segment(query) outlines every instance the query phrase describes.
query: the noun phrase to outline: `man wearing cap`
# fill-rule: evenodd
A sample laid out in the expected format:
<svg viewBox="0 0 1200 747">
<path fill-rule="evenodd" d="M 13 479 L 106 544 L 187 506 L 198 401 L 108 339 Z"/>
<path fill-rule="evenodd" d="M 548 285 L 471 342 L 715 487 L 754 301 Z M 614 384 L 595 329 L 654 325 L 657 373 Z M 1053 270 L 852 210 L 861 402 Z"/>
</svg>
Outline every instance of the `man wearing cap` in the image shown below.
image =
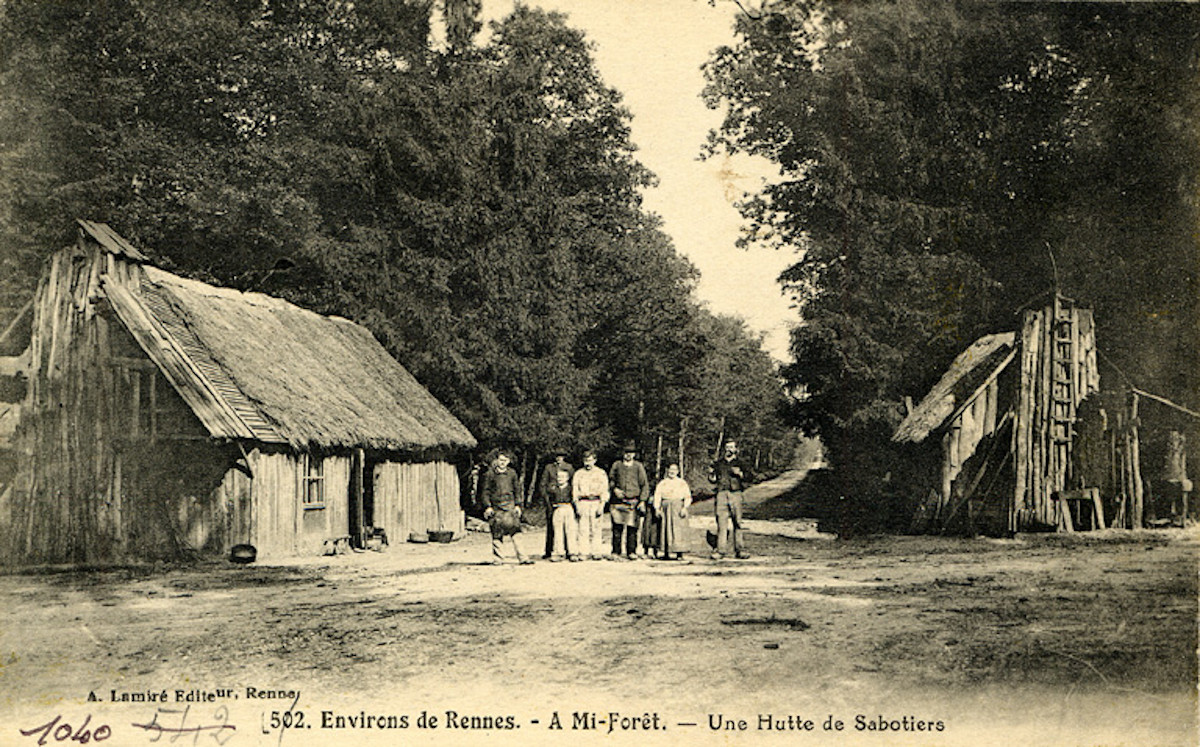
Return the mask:
<svg viewBox="0 0 1200 747">
<path fill-rule="evenodd" d="M 609 476 L 612 493 L 609 506 L 612 523 L 612 555 L 614 559 L 626 558 L 635 559 L 637 550 L 639 509 L 643 511 L 650 494 L 649 483 L 644 466 L 636 458 L 636 445 L 631 441 L 624 446 L 622 459 L 611 466 Z"/>
<path fill-rule="evenodd" d="M 554 450 L 554 459 L 544 467 L 538 486 L 538 490 L 545 505 L 546 525 L 546 532 L 544 553 L 543 557 L 548 559 L 552 556 L 555 540 L 555 529 L 552 515 L 554 511 L 555 505 L 552 499 L 558 480 L 558 472 L 567 472 L 567 485 L 570 489 L 571 479 L 575 470 L 571 464 L 565 460 L 567 452 L 565 448 L 559 447 Z"/>
<path fill-rule="evenodd" d="M 740 458 L 736 441 L 732 439 L 726 441 L 722 455 L 710 466 L 708 478 L 716 487 L 715 509 L 717 526 L 717 546 L 711 557 L 717 560 L 729 554 L 731 550 L 739 560 L 750 556 L 744 550 L 741 533 L 742 527 L 743 489 L 752 482 L 753 476 L 749 466 Z"/>
</svg>

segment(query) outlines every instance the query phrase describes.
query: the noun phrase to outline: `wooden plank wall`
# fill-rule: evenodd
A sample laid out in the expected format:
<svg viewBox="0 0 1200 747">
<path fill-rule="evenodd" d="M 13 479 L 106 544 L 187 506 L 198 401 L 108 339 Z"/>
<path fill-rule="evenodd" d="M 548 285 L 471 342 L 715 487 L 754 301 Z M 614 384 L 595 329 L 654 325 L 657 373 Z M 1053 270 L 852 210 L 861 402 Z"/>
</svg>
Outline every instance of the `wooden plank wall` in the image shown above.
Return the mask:
<svg viewBox="0 0 1200 747">
<path fill-rule="evenodd" d="M 297 524 L 296 467 L 291 455 L 284 453 L 254 451 L 250 453 L 254 477 L 251 496 L 254 545 L 261 557 L 288 555 L 294 551 L 293 539 Z"/>
<path fill-rule="evenodd" d="M 230 446 L 210 442 L 199 422 L 105 304 L 101 287 L 135 286 L 141 269 L 101 252 L 95 244 L 83 239 L 78 245 L 54 254 L 40 283 L 34 305 L 29 384 L 19 436 L 20 470 L 10 491 L 5 522 L 0 528 L 0 555 L 9 563 L 98 563 L 176 557 L 195 551 L 219 551 L 228 545 L 229 525 L 224 497 L 218 489 L 231 462 Z M 156 439 L 144 427 L 152 419 L 159 425 Z"/>
<path fill-rule="evenodd" d="M 251 486 L 250 535 L 260 558 L 286 557 L 296 555 L 316 555 L 321 553 L 326 539 L 346 536 L 349 532 L 349 516 L 348 495 L 350 468 L 350 456 L 327 456 L 323 458 L 325 501 L 323 508 L 304 508 L 301 499 L 301 483 L 300 460 L 290 450 L 256 450 L 249 453 L 254 477 Z M 232 477 L 229 482 L 236 485 L 241 478 Z"/>
<path fill-rule="evenodd" d="M 373 476 L 375 501 L 374 526 L 385 528 L 392 542 L 405 541 L 411 532 L 425 532 L 431 530 L 451 530 L 459 537 L 465 531 L 464 516 L 459 504 L 459 478 L 454 466 L 444 461 L 420 462 L 401 462 L 389 461 L 376 465 Z"/>
<path fill-rule="evenodd" d="M 255 540 L 253 532 L 253 480 L 246 470 L 252 465 L 243 459 L 242 465 L 233 467 L 225 472 L 223 479 L 214 492 L 214 501 L 223 506 L 228 528 L 227 543 L 229 547 L 239 544 L 254 544 Z"/>
<path fill-rule="evenodd" d="M 112 528 L 120 523 L 122 507 L 110 476 L 117 472 L 106 423 L 114 408 L 107 394 L 113 390 L 112 371 L 104 359 L 107 329 L 104 323 L 94 323 L 94 305 L 89 302 L 103 268 L 103 255 L 80 248 L 55 253 L 48 264 L 48 271 L 39 284 L 35 300 L 31 346 L 30 379 L 18 447 L 23 458 L 11 497 L 10 523 L 3 531 L 5 558 L 14 562 L 95 562 L 120 549 Z"/>
<path fill-rule="evenodd" d="M 299 531 L 296 538 L 296 554 L 311 555 L 321 554 L 325 539 L 349 536 L 349 500 L 350 456 L 328 456 L 323 459 L 325 508 L 317 509 L 300 509 Z M 298 496 L 295 504 L 300 505 Z"/>
<path fill-rule="evenodd" d="M 1027 523 L 1024 519 L 1018 521 L 1018 516 L 1025 517 L 1031 515 L 1032 455 L 1035 451 L 1033 425 L 1034 401 L 1032 395 L 1035 364 L 1039 351 L 1039 339 L 1035 331 L 1039 321 L 1039 311 L 1027 311 L 1023 317 L 1019 341 L 1020 348 L 1019 357 L 1018 400 L 1013 432 L 1014 467 L 1015 472 L 1014 505 L 1009 522 L 1009 531 L 1014 532 L 1018 530 L 1018 526 Z"/>
</svg>

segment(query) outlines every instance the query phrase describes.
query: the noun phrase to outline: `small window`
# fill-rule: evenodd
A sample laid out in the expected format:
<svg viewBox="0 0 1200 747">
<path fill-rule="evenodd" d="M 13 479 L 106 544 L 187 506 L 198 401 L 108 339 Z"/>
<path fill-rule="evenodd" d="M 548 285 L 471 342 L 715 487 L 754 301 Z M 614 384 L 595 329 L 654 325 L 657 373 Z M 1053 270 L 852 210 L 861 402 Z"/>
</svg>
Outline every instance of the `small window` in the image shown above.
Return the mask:
<svg viewBox="0 0 1200 747">
<path fill-rule="evenodd" d="M 301 485 L 301 500 L 303 509 L 323 509 L 325 505 L 323 461 L 319 456 L 304 454 L 301 458 L 301 468 L 302 472 Z"/>
</svg>

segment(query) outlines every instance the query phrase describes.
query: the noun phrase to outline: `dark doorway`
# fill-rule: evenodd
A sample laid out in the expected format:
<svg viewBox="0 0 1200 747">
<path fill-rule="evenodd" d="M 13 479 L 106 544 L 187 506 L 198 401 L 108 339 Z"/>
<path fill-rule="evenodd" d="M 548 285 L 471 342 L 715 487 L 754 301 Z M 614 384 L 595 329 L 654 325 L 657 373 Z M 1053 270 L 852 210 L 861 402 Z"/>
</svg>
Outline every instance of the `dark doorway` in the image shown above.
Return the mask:
<svg viewBox="0 0 1200 747">
<path fill-rule="evenodd" d="M 380 460 L 368 457 L 364 461 L 363 509 L 364 525 L 369 530 L 375 527 L 375 482 L 374 473 Z"/>
<path fill-rule="evenodd" d="M 349 488 L 349 530 L 352 546 L 362 549 L 367 547 L 371 538 L 375 537 L 374 526 L 375 481 L 374 476 L 375 468 L 380 460 L 366 456 L 363 449 L 355 449 L 351 461 Z"/>
</svg>

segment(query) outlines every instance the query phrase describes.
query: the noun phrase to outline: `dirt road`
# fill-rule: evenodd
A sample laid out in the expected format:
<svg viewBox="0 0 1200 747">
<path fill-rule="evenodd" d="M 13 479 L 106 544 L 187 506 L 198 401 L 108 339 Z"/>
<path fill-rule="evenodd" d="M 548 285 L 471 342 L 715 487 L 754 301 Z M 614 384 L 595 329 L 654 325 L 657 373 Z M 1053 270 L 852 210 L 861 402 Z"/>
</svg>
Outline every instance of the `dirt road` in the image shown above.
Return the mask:
<svg viewBox="0 0 1200 747">
<path fill-rule="evenodd" d="M 562 743 L 751 743 L 801 739 L 818 744 L 1196 744 L 1197 532 L 1178 530 L 1019 537 L 1013 540 L 892 537 L 837 541 L 793 521 L 780 536 L 761 525 L 749 538 L 751 560 L 604 562 L 487 566 L 488 538 L 477 533 L 450 545 L 412 545 L 275 566 L 234 567 L 226 564 L 0 576 L 0 598 L 6 610 L 0 636 L 0 744 L 38 744 L 39 733 L 19 734 L 58 715 L 76 729 L 86 716 L 111 728 L 111 744 L 225 737 L 233 744 Z M 180 703 L 197 708 L 184 717 L 209 731 L 161 731 Z M 164 691 L 170 704 L 119 701 L 121 695 Z M 302 713 L 305 725 L 287 730 L 271 724 L 272 715 Z M 358 715 L 395 716 L 394 727 L 364 726 Z M 175 701 L 175 691 L 217 694 L 208 702 Z M 462 729 L 464 713 L 493 729 Z M 540 548 L 541 534 L 530 533 L 527 544 Z M 281 697 L 254 698 L 247 688 Z"/>
</svg>

